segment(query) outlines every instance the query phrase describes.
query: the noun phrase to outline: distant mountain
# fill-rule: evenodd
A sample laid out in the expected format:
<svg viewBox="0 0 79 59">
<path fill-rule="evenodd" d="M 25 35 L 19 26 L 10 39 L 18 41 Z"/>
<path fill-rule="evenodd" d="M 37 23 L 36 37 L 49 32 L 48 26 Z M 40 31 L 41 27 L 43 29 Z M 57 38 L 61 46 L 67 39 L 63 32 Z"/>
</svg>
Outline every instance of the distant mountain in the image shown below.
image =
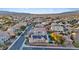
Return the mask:
<svg viewBox="0 0 79 59">
<path fill-rule="evenodd" d="M 48 15 L 46 16 L 50 15 L 54 16 L 58 16 L 62 15 L 60 16 L 67 15 L 79 15 L 79 10 L 75 10 L 77 11 L 72 11 L 60 13 L 54 14 L 53 13 L 49 14 L 37 14 L 25 13 L 14 12 L 4 11 L 0 11 L 0 15 L 33 15 L 31 16 L 36 15 L 34 16 L 41 15 L 41 16 L 44 15 L 42 16 Z"/>
<path fill-rule="evenodd" d="M 14 12 L 4 11 L 0 11 L 0 15 L 27 15 L 31 13 L 22 13 Z"/>
<path fill-rule="evenodd" d="M 61 14 L 75 14 L 73 13 L 77 14 L 75 13 L 79 14 L 79 10 L 75 10 L 77 11 L 72 11 L 60 13 Z"/>
</svg>

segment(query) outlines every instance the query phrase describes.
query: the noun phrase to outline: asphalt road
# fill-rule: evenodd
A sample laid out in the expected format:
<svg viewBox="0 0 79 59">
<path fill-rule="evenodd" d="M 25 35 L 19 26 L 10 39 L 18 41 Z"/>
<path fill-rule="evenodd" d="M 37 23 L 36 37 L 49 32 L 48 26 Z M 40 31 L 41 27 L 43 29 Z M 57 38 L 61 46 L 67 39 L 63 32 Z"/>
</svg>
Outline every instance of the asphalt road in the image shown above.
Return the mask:
<svg viewBox="0 0 79 59">
<path fill-rule="evenodd" d="M 19 50 L 21 47 L 25 39 L 24 34 L 25 36 L 30 29 L 31 31 L 32 25 L 30 25 L 24 30 L 23 34 L 22 32 L 21 34 L 12 44 L 8 49 L 11 50 Z"/>
</svg>

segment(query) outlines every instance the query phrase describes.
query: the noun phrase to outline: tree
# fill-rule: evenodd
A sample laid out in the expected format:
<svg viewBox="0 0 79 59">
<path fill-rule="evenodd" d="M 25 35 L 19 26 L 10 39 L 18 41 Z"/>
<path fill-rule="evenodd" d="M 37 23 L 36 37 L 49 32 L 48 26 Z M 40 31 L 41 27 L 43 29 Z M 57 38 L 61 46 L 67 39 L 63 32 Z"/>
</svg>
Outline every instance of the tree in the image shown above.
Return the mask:
<svg viewBox="0 0 79 59">
<path fill-rule="evenodd" d="M 27 26 L 21 26 L 20 30 L 21 28 L 22 32 L 26 27 Z"/>
<path fill-rule="evenodd" d="M 1 30 L 2 26 L 0 23 L 0 28 Z"/>
</svg>

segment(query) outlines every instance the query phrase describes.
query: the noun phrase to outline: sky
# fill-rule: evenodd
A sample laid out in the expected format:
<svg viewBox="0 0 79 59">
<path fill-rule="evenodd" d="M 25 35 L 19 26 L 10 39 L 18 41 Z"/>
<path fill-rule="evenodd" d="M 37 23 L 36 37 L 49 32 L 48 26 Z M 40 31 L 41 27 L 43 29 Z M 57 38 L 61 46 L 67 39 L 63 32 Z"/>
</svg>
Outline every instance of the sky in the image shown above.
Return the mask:
<svg viewBox="0 0 79 59">
<path fill-rule="evenodd" d="M 79 10 L 79 8 L 0 8 L 0 11 L 6 11 L 15 12 L 26 13 L 39 14 L 46 14 L 55 13 L 59 13 L 71 11 Z"/>
</svg>

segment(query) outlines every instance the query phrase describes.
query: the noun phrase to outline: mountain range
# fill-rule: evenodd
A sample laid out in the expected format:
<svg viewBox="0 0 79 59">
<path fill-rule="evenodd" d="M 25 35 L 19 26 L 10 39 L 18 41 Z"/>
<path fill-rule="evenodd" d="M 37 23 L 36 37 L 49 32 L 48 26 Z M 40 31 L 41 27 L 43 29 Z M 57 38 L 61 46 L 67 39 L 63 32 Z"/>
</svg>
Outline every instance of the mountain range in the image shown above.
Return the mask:
<svg viewBox="0 0 79 59">
<path fill-rule="evenodd" d="M 4 11 L 0 11 L 0 15 L 31 15 L 31 13 L 22 13 L 14 12 Z M 79 10 L 75 10 L 77 11 L 72 11 L 60 13 L 56 13 L 56 14 L 51 13 L 51 15 L 60 15 L 73 14 L 79 14 Z M 34 14 L 37 15 L 39 14 Z M 45 15 L 44 13 L 43 15 Z"/>
<path fill-rule="evenodd" d="M 0 11 L 0 15 L 27 15 L 31 13 L 22 13 L 14 12 L 4 11 Z"/>
</svg>

